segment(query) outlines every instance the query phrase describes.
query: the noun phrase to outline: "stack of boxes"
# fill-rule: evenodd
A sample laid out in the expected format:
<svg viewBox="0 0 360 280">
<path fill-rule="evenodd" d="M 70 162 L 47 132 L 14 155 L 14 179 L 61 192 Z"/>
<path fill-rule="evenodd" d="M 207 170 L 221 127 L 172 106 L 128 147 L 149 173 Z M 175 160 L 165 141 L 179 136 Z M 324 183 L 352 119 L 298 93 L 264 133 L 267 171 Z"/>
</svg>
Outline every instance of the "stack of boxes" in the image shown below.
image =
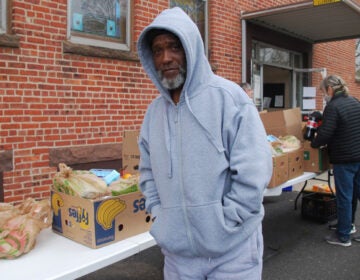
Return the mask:
<svg viewBox="0 0 360 280">
<path fill-rule="evenodd" d="M 317 149 L 311 148 L 309 141 L 305 141 L 303 137 L 303 130 L 304 126 L 302 121 L 300 108 L 295 108 L 293 109 L 289 109 L 270 112 L 261 112 L 260 116 L 267 134 L 279 137 L 289 135 L 294 136 L 301 141 L 301 146 L 299 149 L 273 157 L 273 175 L 268 187 L 271 188 L 278 186 L 293 178 L 300 176 L 305 172 L 312 172 L 319 173 L 328 169 L 329 165 L 326 149 Z"/>
</svg>

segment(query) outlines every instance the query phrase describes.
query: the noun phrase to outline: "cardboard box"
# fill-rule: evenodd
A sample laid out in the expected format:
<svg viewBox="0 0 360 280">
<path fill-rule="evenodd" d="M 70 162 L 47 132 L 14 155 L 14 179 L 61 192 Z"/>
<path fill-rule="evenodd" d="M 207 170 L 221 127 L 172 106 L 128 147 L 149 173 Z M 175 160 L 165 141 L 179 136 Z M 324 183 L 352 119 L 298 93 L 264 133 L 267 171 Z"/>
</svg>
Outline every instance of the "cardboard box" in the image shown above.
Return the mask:
<svg viewBox="0 0 360 280">
<path fill-rule="evenodd" d="M 132 174 L 136 174 L 138 172 L 140 156 L 138 145 L 138 143 L 139 131 L 125 131 L 124 134 L 123 138 L 122 151 L 122 162 L 123 172 Z"/>
<path fill-rule="evenodd" d="M 136 192 L 124 195 L 93 200 L 72 196 L 56 191 L 52 191 L 51 195 L 53 212 L 53 219 L 52 228 L 54 232 L 91 248 L 99 248 L 149 230 L 151 225 L 151 216 L 145 210 L 145 199 L 140 192 Z"/>
<path fill-rule="evenodd" d="M 272 158 L 273 160 L 273 172 L 272 177 L 268 186 L 268 188 L 276 187 L 281 184 L 287 181 L 288 179 L 288 171 L 289 169 L 288 164 L 288 154 L 283 154 Z"/>
<path fill-rule="evenodd" d="M 265 128 L 267 134 L 273 135 L 277 137 L 289 135 L 292 135 L 296 137 L 301 141 L 303 140 L 303 136 L 301 128 L 302 126 L 301 116 L 301 112 L 299 108 L 292 108 L 294 109 L 289 109 L 269 112 L 260 114 L 261 119 Z"/>
<path fill-rule="evenodd" d="M 304 172 L 304 151 L 303 147 L 300 148 L 294 151 L 288 152 L 288 169 L 289 167 L 288 175 L 288 179 L 297 178 L 295 177 L 301 176 Z"/>
<path fill-rule="evenodd" d="M 299 108 L 293 108 L 295 109 L 277 110 L 279 111 L 265 112 L 261 113 L 260 116 L 267 134 L 272 135 L 279 137 L 288 135 L 292 135 L 301 141 L 303 140 L 302 129 L 301 112 Z M 278 177 L 277 181 L 282 183 L 288 180 L 299 176 L 303 174 L 304 170 L 303 155 L 303 149 L 302 147 L 297 150 L 287 153 L 288 164 L 287 165 L 288 169 L 286 173 L 285 173 L 280 176 L 279 171 L 274 166 L 273 177 Z M 279 185 L 270 185 L 269 188 Z M 280 172 L 284 172 L 283 167 Z"/>
<path fill-rule="evenodd" d="M 309 172 L 314 172 L 319 173 L 327 170 L 331 167 L 330 166 L 328 155 L 328 152 L 326 148 L 315 149 L 311 147 L 311 145 L 309 141 L 305 141 L 304 144 L 304 171 Z"/>
</svg>

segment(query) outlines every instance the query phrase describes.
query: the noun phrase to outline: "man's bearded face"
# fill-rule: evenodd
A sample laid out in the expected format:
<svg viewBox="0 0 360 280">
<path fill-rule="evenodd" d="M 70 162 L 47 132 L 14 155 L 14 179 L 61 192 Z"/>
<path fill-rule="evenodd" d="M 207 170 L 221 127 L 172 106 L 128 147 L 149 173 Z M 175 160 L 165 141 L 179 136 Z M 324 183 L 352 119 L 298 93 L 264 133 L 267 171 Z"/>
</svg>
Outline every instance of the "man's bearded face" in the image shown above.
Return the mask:
<svg viewBox="0 0 360 280">
<path fill-rule="evenodd" d="M 161 70 L 158 70 L 157 72 L 160 79 L 161 83 L 166 89 L 171 90 L 176 89 L 183 85 L 185 83 L 186 75 L 186 71 L 182 66 L 178 66 L 179 68 L 179 73 L 173 78 L 168 78 L 163 75 Z"/>
</svg>

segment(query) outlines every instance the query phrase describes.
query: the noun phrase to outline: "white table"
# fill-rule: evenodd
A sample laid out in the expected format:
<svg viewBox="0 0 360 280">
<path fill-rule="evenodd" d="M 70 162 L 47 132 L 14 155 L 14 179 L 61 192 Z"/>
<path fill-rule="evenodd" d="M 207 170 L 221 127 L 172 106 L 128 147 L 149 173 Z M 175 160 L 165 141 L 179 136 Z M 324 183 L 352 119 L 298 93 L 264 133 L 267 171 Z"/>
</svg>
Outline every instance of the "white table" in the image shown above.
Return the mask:
<svg viewBox="0 0 360 280">
<path fill-rule="evenodd" d="M 312 179 L 315 180 L 321 181 L 325 181 L 329 184 L 328 185 L 330 188 L 332 195 L 334 195 L 331 185 L 330 177 L 334 175 L 330 169 L 327 172 L 328 178 L 326 179 L 318 178 L 318 177 L 321 173 L 308 172 L 304 172 L 302 175 L 289 180 L 280 185 L 273 188 L 267 188 L 265 191 L 264 196 L 277 196 L 281 195 L 283 188 L 284 188 L 300 183 L 304 183 L 303 186 L 297 195 L 294 202 L 294 208 L 296 211 L 297 207 L 297 202 L 301 195 L 304 193 L 308 180 Z"/>
<path fill-rule="evenodd" d="M 51 228 L 47 228 L 39 233 L 35 247 L 28 253 L 14 260 L 0 260 L 0 278 L 3 280 L 22 280 L 26 279 L 33 280 L 39 280 L 62 279 L 67 280 L 74 279 L 95 271 L 133 255 L 156 244 L 153 238 L 148 232 L 140 234 L 104 247 L 96 249 L 92 249 L 57 234 L 53 232 Z"/>
<path fill-rule="evenodd" d="M 156 244 L 155 240 L 148 232 L 140 234 L 104 247 L 96 249 L 92 249 L 81 244 L 59 235 L 53 232 L 51 228 L 47 228 L 39 233 L 35 247 L 28 253 L 14 260 L 0 260 L 0 276 L 1 280 L 21 280 L 25 279 L 34 280 L 42 280 L 59 279 L 68 280 L 77 278 L 95 271 L 138 253 Z M 304 174 L 290 180 L 274 188 L 266 189 L 265 196 L 271 196 L 280 195 L 283 188 L 315 178 L 319 174 L 310 172 L 305 172 Z"/>
<path fill-rule="evenodd" d="M 287 187 L 292 186 L 296 184 L 305 182 L 308 180 L 315 178 L 319 174 L 312 172 L 304 172 L 302 175 L 291 179 L 278 186 L 271 188 L 269 188 L 265 189 L 264 197 L 265 196 L 277 196 L 281 195 L 282 191 L 282 189 Z"/>
</svg>

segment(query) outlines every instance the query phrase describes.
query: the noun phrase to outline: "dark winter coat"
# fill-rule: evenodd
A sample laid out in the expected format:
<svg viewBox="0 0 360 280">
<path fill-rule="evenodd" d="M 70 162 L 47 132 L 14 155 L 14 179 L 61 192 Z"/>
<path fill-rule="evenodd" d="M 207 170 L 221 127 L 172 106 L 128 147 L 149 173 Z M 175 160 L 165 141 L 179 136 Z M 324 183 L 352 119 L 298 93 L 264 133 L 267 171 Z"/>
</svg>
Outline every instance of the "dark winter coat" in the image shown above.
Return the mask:
<svg viewBox="0 0 360 280">
<path fill-rule="evenodd" d="M 330 163 L 337 164 L 360 162 L 360 102 L 355 98 L 340 92 L 340 94 L 333 95 L 333 97 L 327 105 L 324 111 L 322 124 L 318 129 L 316 138 L 312 140 L 311 147 L 316 148 L 327 145 L 330 159 Z"/>
</svg>

